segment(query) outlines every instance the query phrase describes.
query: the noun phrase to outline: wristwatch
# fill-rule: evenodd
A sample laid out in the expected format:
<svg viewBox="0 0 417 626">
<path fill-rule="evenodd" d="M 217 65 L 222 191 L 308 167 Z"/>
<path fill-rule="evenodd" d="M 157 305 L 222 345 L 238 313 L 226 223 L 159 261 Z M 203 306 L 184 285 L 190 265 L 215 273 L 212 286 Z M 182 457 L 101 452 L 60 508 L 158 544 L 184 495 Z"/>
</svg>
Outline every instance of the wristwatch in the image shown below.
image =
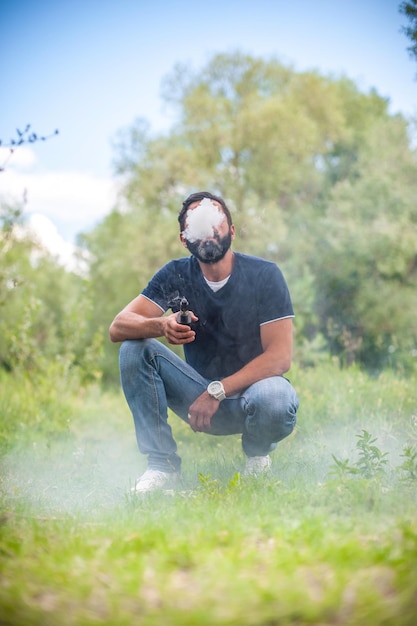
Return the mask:
<svg viewBox="0 0 417 626">
<path fill-rule="evenodd" d="M 219 401 L 226 399 L 226 395 L 225 392 L 224 387 L 221 381 L 213 381 L 208 385 L 207 390 L 208 394 L 214 398 Z"/>
</svg>

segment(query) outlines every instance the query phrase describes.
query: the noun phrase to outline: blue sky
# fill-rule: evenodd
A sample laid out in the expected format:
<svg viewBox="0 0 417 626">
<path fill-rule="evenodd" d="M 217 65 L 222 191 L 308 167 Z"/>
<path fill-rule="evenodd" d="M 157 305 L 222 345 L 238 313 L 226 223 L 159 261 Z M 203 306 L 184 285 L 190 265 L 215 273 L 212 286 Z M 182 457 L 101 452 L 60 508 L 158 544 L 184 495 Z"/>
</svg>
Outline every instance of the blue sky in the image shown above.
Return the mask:
<svg viewBox="0 0 417 626">
<path fill-rule="evenodd" d="M 168 128 L 172 120 L 160 97 L 161 82 L 177 62 L 188 63 L 197 71 L 217 52 L 239 51 L 266 58 L 274 57 L 298 70 L 316 69 L 325 74 L 349 76 L 365 92 L 374 87 L 380 95 L 390 99 L 392 112 L 400 111 L 407 115 L 417 114 L 417 65 L 406 51 L 410 43 L 400 29 L 408 22 L 398 11 L 400 0 L 214 0 L 206 2 L 183 0 L 0 0 L 0 70 L 2 94 L 0 137 L 5 142 L 28 123 L 38 134 L 47 134 L 59 128 L 58 136 L 13 156 L 5 172 L 0 174 L 0 193 L 18 194 L 25 188 L 28 199 L 27 212 L 47 215 L 64 238 L 73 240 L 76 233 L 89 228 L 109 210 L 114 200 L 112 184 L 112 143 L 118 130 L 130 125 L 138 117 L 145 117 L 156 131 Z"/>
</svg>

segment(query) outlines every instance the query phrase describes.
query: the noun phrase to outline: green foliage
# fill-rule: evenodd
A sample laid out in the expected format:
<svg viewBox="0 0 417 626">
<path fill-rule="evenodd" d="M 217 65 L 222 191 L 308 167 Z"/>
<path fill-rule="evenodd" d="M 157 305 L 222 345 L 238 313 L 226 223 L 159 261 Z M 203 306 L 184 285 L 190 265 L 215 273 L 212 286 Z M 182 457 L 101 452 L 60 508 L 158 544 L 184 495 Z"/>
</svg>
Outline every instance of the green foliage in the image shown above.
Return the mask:
<svg viewBox="0 0 417 626">
<path fill-rule="evenodd" d="M 102 352 L 97 364 L 98 370 L 102 372 L 104 382 L 119 383 L 117 345 L 111 344 L 108 338 L 107 330 L 114 316 L 132 299 L 138 295 L 153 274 L 160 267 L 162 258 L 181 256 L 185 251 L 176 235 L 178 227 L 176 212 L 168 206 L 161 210 L 146 211 L 142 209 L 126 214 L 114 211 L 91 233 L 82 237 L 81 243 L 86 246 L 91 254 L 89 272 L 88 297 L 92 308 L 87 323 L 91 335 L 97 328 L 106 329 Z"/>
<path fill-rule="evenodd" d="M 375 444 L 376 440 L 367 430 L 362 430 L 361 434 L 357 436 L 358 440 L 356 446 L 359 453 L 357 461 L 352 465 L 349 460 L 339 460 L 333 454 L 332 457 L 335 463 L 335 467 L 330 471 L 342 478 L 346 474 L 356 475 L 367 479 L 380 476 L 384 473 L 388 460 L 388 452 L 383 453 Z"/>
<path fill-rule="evenodd" d="M 370 433 L 363 429 L 362 434 L 357 436 L 358 438 L 357 447 L 359 451 L 359 458 L 357 464 L 360 473 L 364 478 L 368 478 L 379 475 L 384 472 L 387 461 L 388 452 L 382 453 L 380 449 L 375 445 L 376 439 L 372 437 Z"/>
<path fill-rule="evenodd" d="M 417 450 L 416 446 L 407 445 L 404 448 L 403 454 L 401 455 L 404 460 L 399 468 L 402 473 L 403 480 L 413 481 L 417 480 Z"/>
<path fill-rule="evenodd" d="M 178 113 L 171 129 L 163 134 L 152 134 L 146 121 L 140 120 L 120 133 L 115 144 L 115 166 L 120 182 L 120 200 L 112 212 L 90 232 L 79 238 L 88 258 L 88 272 L 82 277 L 62 269 L 25 231 L 21 207 L 2 206 L 1 221 L 0 282 L 0 365 L 7 369 L 32 370 L 40 355 L 48 360 L 60 356 L 82 371 L 82 377 L 118 384 L 117 346 L 108 341 L 107 330 L 115 314 L 140 292 L 156 270 L 168 260 L 187 254 L 179 241 L 177 217 L 184 196 L 202 187 L 223 194 L 232 211 L 237 233 L 234 249 L 267 258 L 280 264 L 291 290 L 295 311 L 295 361 L 304 367 L 325 363 L 330 352 L 341 366 L 357 363 L 375 373 L 393 367 L 411 376 L 417 371 L 417 292 L 415 288 L 417 276 L 417 158 L 413 147 L 411 122 L 388 112 L 388 102 L 374 91 L 363 93 L 346 77 L 325 77 L 316 72 L 297 72 L 272 58 L 267 60 L 236 52 L 215 55 L 201 70 L 177 66 L 163 83 L 163 99 Z"/>
<path fill-rule="evenodd" d="M 364 94 L 347 78 L 324 77 L 315 72 L 298 73 L 273 59 L 265 60 L 238 53 L 215 55 L 199 72 L 179 65 L 163 83 L 163 98 L 178 113 L 171 131 L 154 137 L 142 119 L 119 135 L 115 169 L 123 178 L 121 207 L 85 240 L 95 259 L 92 276 L 96 315 L 109 323 L 113 315 L 141 290 L 154 271 L 169 259 L 184 253 L 177 241 L 176 217 L 185 195 L 203 187 L 223 194 L 231 207 L 237 232 L 234 249 L 272 259 L 282 267 L 292 292 L 296 313 L 296 359 L 307 365 L 320 362 L 328 351 L 337 356 L 341 364 L 361 363 L 373 371 L 392 365 L 409 372 L 415 371 L 417 350 L 416 301 L 417 241 L 415 199 L 417 192 L 417 163 L 405 118 L 388 114 L 387 101 L 374 91 Z M 106 347 L 106 379 L 116 379 L 113 345 Z M 100 290 L 112 295 L 108 306 Z"/>
<path fill-rule="evenodd" d="M 0 424 L 0 452 L 14 445 L 26 445 L 30 442 L 34 442 L 43 437 L 52 439 L 56 436 L 60 436 L 68 430 L 74 395 L 80 383 L 74 375 L 68 372 L 68 364 L 63 361 L 56 360 L 50 363 L 43 363 L 29 372 L 18 371 L 11 374 L 0 370 L 0 385 L 2 389 L 0 396 L 0 413 L 2 417 Z"/>
<path fill-rule="evenodd" d="M 386 365 L 401 365 L 413 369 L 415 362 L 415 348 L 417 340 L 417 323 L 412 311 L 417 304 L 415 286 L 417 267 L 417 216 L 409 182 L 415 177 L 416 167 L 415 156 L 407 148 L 408 139 L 404 122 L 398 118 L 372 124 L 357 165 L 360 176 L 339 182 L 332 188 L 328 207 L 317 225 L 326 236 L 323 240 L 322 251 L 312 261 L 319 297 L 316 302 L 321 331 L 328 337 L 331 350 L 349 363 L 356 359 L 369 367 L 380 368 Z"/>
<path fill-rule="evenodd" d="M 409 0 L 407 1 L 403 1 L 400 5 L 400 12 L 407 16 L 409 20 L 409 25 L 403 28 L 404 32 L 411 42 L 411 45 L 408 49 L 412 57 L 417 60 L 417 0 Z"/>
<path fill-rule="evenodd" d="M 59 371 L 63 368 L 77 367 L 81 382 L 100 379 L 101 374 L 97 361 L 102 345 L 102 332 L 96 323 L 93 328 L 91 322 L 93 312 L 85 278 L 64 269 L 33 238 L 25 227 L 22 207 L 11 207 L 3 202 L 0 217 L 0 240 L 2 244 L 0 255 L 0 363 L 3 368 L 24 376 L 39 372 L 48 372 L 51 365 Z"/>
</svg>

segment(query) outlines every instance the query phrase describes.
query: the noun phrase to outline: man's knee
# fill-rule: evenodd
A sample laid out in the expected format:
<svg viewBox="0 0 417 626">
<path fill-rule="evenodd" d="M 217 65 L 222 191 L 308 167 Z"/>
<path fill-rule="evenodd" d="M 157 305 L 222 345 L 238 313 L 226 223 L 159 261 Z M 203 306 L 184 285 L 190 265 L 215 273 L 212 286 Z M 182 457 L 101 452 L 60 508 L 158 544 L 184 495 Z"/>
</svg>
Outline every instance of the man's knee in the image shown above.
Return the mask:
<svg viewBox="0 0 417 626">
<path fill-rule="evenodd" d="M 248 401 L 247 408 L 248 415 L 254 415 L 263 422 L 271 424 L 280 424 L 280 429 L 288 435 L 292 432 L 296 422 L 296 416 L 299 403 L 297 395 L 294 389 L 287 379 L 280 376 L 276 376 L 259 381 L 250 387 L 247 391 L 248 395 L 247 400 Z"/>
<path fill-rule="evenodd" d="M 295 411 L 298 406 L 298 399 L 294 389 L 289 381 L 285 378 L 281 376 L 275 376 L 261 380 L 251 386 L 247 391 L 249 400 L 258 404 L 268 405 L 272 408 L 279 406 L 285 407 L 289 405 L 295 407 Z"/>
</svg>

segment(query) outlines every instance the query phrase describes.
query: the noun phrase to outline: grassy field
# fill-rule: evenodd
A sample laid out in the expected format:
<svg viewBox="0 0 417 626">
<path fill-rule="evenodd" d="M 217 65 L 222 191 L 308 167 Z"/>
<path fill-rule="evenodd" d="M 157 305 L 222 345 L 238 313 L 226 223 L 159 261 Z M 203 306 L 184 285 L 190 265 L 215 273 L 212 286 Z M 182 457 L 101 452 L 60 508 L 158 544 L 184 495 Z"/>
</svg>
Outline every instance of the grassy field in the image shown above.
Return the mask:
<svg viewBox="0 0 417 626">
<path fill-rule="evenodd" d="M 417 469 L 416 381 L 387 372 L 374 379 L 354 368 L 341 371 L 330 363 L 314 370 L 293 370 L 290 377 L 300 394 L 301 404 L 297 429 L 273 454 L 273 475 L 257 480 L 240 477 L 244 462 L 238 437 L 217 438 L 193 433 L 173 415 L 172 423 L 183 459 L 183 480 L 177 491 L 132 497 L 129 489 L 146 464 L 137 452 L 131 417 L 120 392 L 104 392 L 96 387 L 78 390 L 71 385 L 55 385 L 46 390 L 30 381 L 3 379 L 0 393 L 1 427 L 0 626 L 170 625 L 174 626 L 203 625 L 270 626 L 314 624 L 410 626 L 417 623 Z"/>
</svg>

